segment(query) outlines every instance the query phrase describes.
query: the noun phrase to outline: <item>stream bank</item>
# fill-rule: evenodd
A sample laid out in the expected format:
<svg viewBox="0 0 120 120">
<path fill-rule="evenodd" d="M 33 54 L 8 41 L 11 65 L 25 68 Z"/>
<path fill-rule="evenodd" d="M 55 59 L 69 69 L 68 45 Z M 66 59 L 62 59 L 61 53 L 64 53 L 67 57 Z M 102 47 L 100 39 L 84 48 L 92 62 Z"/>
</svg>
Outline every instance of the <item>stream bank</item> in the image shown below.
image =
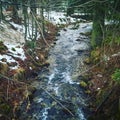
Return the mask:
<svg viewBox="0 0 120 120">
<path fill-rule="evenodd" d="M 0 89 L 0 119 L 7 120 L 15 118 L 15 113 L 18 107 L 27 99 L 28 99 L 28 96 L 32 96 L 36 89 L 34 89 L 36 88 L 31 86 L 31 82 L 33 82 L 38 74 L 38 71 L 41 71 L 42 69 L 46 68 L 50 65 L 49 64 L 46 60 L 48 55 L 49 47 L 45 44 L 44 40 L 39 38 L 36 43 L 37 45 L 34 49 L 30 46 L 28 46 L 32 44 L 24 44 L 23 35 L 16 30 L 18 29 L 12 29 L 15 27 L 10 24 L 3 21 L 2 20 L 1 26 L 3 30 L 0 31 L 1 39 L 3 35 L 4 41 L 0 41 Z M 49 31 L 48 35 L 46 32 L 46 39 L 50 47 L 52 43 L 54 43 L 55 38 L 57 30 L 57 27 L 51 23 L 47 22 L 48 26 L 47 27 Z M 13 35 L 18 35 L 17 37 Z M 20 38 L 22 39 L 20 42 Z M 3 34 L 7 33 L 6 34 L 6 35 Z M 8 36 L 12 35 L 11 36 L 11 37 Z"/>
<path fill-rule="evenodd" d="M 106 48 L 104 48 L 104 56 L 102 51 L 103 49 L 102 47 L 98 49 L 98 48 L 91 52 L 95 54 L 94 55 L 92 55 L 91 62 L 92 69 L 90 69 L 89 76 L 90 81 L 89 88 L 90 92 L 91 90 L 91 100 L 90 107 L 93 111 L 93 113 L 89 118 L 88 120 L 104 120 L 102 119 L 111 120 L 119 120 L 120 118 L 119 100 L 120 92 L 120 84 L 115 80 L 118 79 L 119 81 L 120 72 L 116 72 L 114 71 L 119 70 L 120 66 L 120 58 L 119 45 L 115 45 L 113 46 L 111 51 L 111 46 L 107 45 L 106 44 Z M 104 59 L 105 56 L 108 59 Z M 112 78 L 116 77 L 115 78 L 115 79 Z M 98 53 L 96 54 L 94 53 Z M 98 59 L 95 59 L 96 58 Z"/>
</svg>

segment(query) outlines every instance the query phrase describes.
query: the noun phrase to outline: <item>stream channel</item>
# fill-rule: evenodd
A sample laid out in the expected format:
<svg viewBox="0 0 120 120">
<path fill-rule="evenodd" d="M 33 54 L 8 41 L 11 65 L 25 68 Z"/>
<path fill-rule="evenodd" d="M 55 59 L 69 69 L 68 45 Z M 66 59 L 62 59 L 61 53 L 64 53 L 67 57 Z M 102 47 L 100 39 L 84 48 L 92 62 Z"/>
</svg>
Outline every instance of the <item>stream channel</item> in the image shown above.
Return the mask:
<svg viewBox="0 0 120 120">
<path fill-rule="evenodd" d="M 23 111 L 20 116 L 20 120 L 86 120 L 87 118 L 87 95 L 85 95 L 83 88 L 80 87 L 80 82 L 81 78 L 79 77 L 81 73 L 87 70 L 87 66 L 86 65 L 85 66 L 83 61 L 88 57 L 88 52 L 90 48 L 90 41 L 88 37 L 81 33 L 89 32 L 91 29 L 91 23 L 80 23 L 78 29 L 73 29 L 73 26 L 71 25 L 64 29 L 60 30 L 59 34 L 60 35 L 56 37 L 57 40 L 55 46 L 50 49 L 49 54 L 48 60 L 50 63 L 49 70 L 47 71 L 40 72 L 39 76 L 38 77 L 38 82 L 33 83 L 33 84 L 37 89 L 35 93 L 34 94 L 30 109 L 26 112 Z"/>
</svg>

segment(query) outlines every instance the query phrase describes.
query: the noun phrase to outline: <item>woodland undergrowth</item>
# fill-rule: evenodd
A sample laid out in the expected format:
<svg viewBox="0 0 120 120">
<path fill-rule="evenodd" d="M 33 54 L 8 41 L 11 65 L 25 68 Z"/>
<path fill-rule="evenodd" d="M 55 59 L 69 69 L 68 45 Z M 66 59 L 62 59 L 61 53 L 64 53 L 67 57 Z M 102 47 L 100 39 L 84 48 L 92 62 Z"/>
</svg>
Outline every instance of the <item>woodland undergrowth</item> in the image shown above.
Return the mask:
<svg viewBox="0 0 120 120">
<path fill-rule="evenodd" d="M 102 46 L 95 49 L 91 51 L 91 55 L 90 57 L 91 65 L 90 63 L 91 68 L 88 74 L 89 74 L 89 80 L 90 78 L 89 85 L 89 90 L 91 91 L 92 99 L 90 104 L 90 108 L 93 110 L 93 114 L 92 117 L 89 118 L 89 120 L 104 120 L 102 119 L 111 120 L 116 120 L 120 119 L 120 107 L 119 109 L 120 103 L 120 62 L 120 41 L 119 32 L 120 34 L 119 28 L 116 28 L 114 32 L 114 34 L 111 28 L 113 26 L 107 26 L 108 30 L 107 32 Z"/>
<path fill-rule="evenodd" d="M 16 114 L 16 112 L 20 105 L 25 101 L 27 101 L 26 110 L 26 111 L 29 109 L 30 105 L 30 99 L 32 95 L 35 91 L 35 88 L 31 86 L 31 82 L 33 82 L 38 74 L 38 71 L 43 70 L 41 69 L 46 68 L 50 65 L 48 64 L 50 63 L 46 62 L 48 54 L 49 48 L 51 47 L 48 47 L 42 38 L 39 38 L 36 43 L 36 46 L 33 46 L 32 43 L 26 44 L 25 43 L 24 50 L 27 58 L 23 62 L 21 59 L 15 58 L 14 59 L 18 62 L 20 66 L 18 69 L 12 70 L 8 67 L 10 66 L 6 64 L 0 64 L 0 120 L 13 120 L 17 119 Z M 46 24 L 46 28 L 49 33 L 46 32 L 44 36 L 47 42 L 50 46 L 55 42 L 55 37 L 57 33 L 57 27 L 55 26 L 51 23 L 47 22 Z M 0 54 L 7 54 L 8 51 L 7 50 L 6 45 L 5 47 L 2 41 L 0 44 L 0 49 L 2 49 Z M 30 69 L 31 67 L 32 69 L 32 70 Z M 32 52 L 31 50 L 32 48 Z"/>
</svg>

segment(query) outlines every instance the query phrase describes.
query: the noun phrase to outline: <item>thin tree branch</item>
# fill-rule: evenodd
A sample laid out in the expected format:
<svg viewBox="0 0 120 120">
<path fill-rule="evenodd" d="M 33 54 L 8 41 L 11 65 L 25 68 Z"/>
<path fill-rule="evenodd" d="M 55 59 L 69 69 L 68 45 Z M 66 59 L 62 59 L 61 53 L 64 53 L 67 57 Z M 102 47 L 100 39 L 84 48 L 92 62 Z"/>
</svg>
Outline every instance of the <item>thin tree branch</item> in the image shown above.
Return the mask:
<svg viewBox="0 0 120 120">
<path fill-rule="evenodd" d="M 75 115 L 67 108 L 59 101 L 46 90 L 45 89 L 41 87 L 41 89 L 42 89 L 53 99 L 62 107 L 66 110 L 73 116 Z"/>
</svg>

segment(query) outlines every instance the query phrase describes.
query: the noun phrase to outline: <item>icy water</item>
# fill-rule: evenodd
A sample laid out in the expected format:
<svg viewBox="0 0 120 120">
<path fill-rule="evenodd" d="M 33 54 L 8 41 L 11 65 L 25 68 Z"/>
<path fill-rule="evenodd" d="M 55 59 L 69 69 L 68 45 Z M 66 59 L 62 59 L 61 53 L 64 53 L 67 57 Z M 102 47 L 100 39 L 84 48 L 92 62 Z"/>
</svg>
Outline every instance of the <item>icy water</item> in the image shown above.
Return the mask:
<svg viewBox="0 0 120 120">
<path fill-rule="evenodd" d="M 52 47 L 49 53 L 49 57 L 48 61 L 50 62 L 49 71 L 45 71 L 38 76 L 38 81 L 33 84 L 37 89 L 37 90 L 34 95 L 33 101 L 31 101 L 31 106 L 29 110 L 27 112 L 23 112 L 21 117 L 19 118 L 22 120 L 86 120 L 86 116 L 87 116 L 86 112 L 87 102 L 86 103 L 87 97 L 80 86 L 80 79 L 79 75 L 84 72 L 87 68 L 84 64 L 84 62 L 83 62 L 88 55 L 89 47 L 89 38 L 79 33 L 84 33 L 90 30 L 91 26 L 89 23 L 81 23 L 78 29 L 72 29 L 73 26 L 70 26 L 64 29 L 59 32 L 60 35 L 57 37 L 56 46 Z"/>
</svg>

